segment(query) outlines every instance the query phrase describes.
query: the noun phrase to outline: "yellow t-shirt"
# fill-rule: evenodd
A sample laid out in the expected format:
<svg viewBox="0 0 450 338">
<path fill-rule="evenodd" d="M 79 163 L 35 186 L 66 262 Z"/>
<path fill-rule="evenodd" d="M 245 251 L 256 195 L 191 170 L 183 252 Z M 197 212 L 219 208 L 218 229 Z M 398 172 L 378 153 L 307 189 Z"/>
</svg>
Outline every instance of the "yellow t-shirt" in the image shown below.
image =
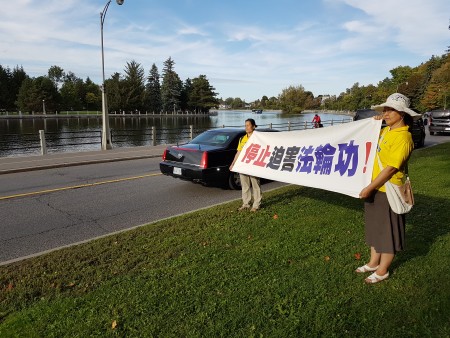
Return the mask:
<svg viewBox="0 0 450 338">
<path fill-rule="evenodd" d="M 414 145 L 411 134 L 408 131 L 408 126 L 393 129 L 392 131 L 388 126 L 382 129 L 378 143 L 377 152 L 383 167 L 390 166 L 397 168 L 399 171 L 391 177 L 390 182 L 400 186 L 405 175 L 405 167 L 412 151 L 414 147 Z M 372 178 L 373 181 L 377 177 L 381 170 L 378 164 L 378 160 L 375 156 Z M 385 192 L 385 187 L 384 185 L 377 190 Z"/>
<path fill-rule="evenodd" d="M 248 140 L 249 139 L 248 134 L 245 134 L 244 136 L 240 138 L 239 143 L 237 149 L 239 151 L 241 151 Z"/>
</svg>

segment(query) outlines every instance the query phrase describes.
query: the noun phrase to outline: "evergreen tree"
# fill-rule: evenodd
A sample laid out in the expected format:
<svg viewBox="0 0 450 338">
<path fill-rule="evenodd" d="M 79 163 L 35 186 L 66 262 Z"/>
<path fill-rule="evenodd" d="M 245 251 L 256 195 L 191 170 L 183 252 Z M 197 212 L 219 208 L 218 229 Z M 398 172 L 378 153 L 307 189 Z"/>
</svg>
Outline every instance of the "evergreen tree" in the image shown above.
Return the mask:
<svg viewBox="0 0 450 338">
<path fill-rule="evenodd" d="M 8 102 L 8 107 L 13 110 L 16 106 L 15 102 L 17 99 L 19 92 L 20 89 L 24 80 L 28 78 L 28 76 L 24 70 L 22 66 L 16 66 L 13 70 L 11 74 L 11 79 L 8 86 L 9 88 L 9 94 L 10 96 Z"/>
<path fill-rule="evenodd" d="M 216 98 L 215 88 L 210 85 L 205 75 L 200 75 L 200 76 L 192 80 L 192 87 L 189 94 L 189 98 L 188 105 L 194 109 L 197 112 L 205 113 L 218 104 L 218 100 Z"/>
<path fill-rule="evenodd" d="M 9 67 L 3 68 L 0 64 L 0 108 L 5 110 L 12 111 L 16 109 L 16 100 L 17 100 L 20 88 L 23 82 L 27 77 L 25 72 L 22 67 L 17 66 L 11 71 Z"/>
<path fill-rule="evenodd" d="M 125 76 L 123 82 L 122 91 L 124 108 L 128 111 L 143 110 L 144 106 L 144 101 L 145 85 L 144 83 L 145 73 L 143 68 L 140 64 L 133 60 L 134 61 L 128 62 L 124 70 Z"/>
<path fill-rule="evenodd" d="M 52 81 L 48 77 L 44 76 L 41 76 L 36 78 L 24 80 L 20 89 L 16 104 L 20 110 L 24 111 L 33 112 L 43 112 L 43 100 L 45 100 L 46 111 L 54 111 L 56 106 L 56 97 L 59 95 Z"/>
<path fill-rule="evenodd" d="M 107 95 L 108 99 L 108 110 L 111 111 L 121 112 L 124 108 L 122 97 L 121 86 L 123 81 L 121 77 L 120 73 L 117 72 L 112 75 L 110 79 L 105 80 L 105 85 L 108 89 Z"/>
<path fill-rule="evenodd" d="M 0 64 L 0 109 L 10 110 L 9 109 L 13 108 L 9 106 L 9 99 L 10 95 L 9 86 L 11 76 L 9 68 L 3 68 Z"/>
<path fill-rule="evenodd" d="M 162 109 L 160 77 L 157 66 L 153 63 L 147 79 L 145 98 L 145 109 L 151 112 L 158 114 L 160 113 Z"/>
<path fill-rule="evenodd" d="M 163 73 L 163 77 L 161 89 L 161 96 L 163 111 L 166 112 L 170 112 L 175 111 L 180 108 L 180 99 L 181 93 L 182 83 L 178 75 L 174 70 L 175 62 L 169 57 L 164 63 Z"/>
<path fill-rule="evenodd" d="M 185 80 L 185 81 L 182 88 L 180 102 L 181 108 L 183 111 L 188 110 L 194 110 L 195 108 L 189 104 L 191 92 L 192 92 L 192 80 L 189 78 Z"/>
</svg>

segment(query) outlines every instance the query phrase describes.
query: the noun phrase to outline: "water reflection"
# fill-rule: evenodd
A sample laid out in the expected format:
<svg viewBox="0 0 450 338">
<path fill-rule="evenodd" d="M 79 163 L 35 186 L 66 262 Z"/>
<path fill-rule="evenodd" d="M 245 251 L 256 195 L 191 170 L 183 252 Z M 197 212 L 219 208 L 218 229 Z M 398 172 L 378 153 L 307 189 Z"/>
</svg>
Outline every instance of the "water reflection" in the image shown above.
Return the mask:
<svg viewBox="0 0 450 338">
<path fill-rule="evenodd" d="M 250 111 L 219 111 L 216 116 L 142 116 L 136 117 L 110 116 L 110 124 L 113 146 L 118 147 L 143 146 L 152 144 L 152 127 L 156 128 L 156 144 L 172 144 L 189 140 L 190 134 L 190 124 L 194 129 L 194 136 L 207 129 L 224 126 L 231 127 L 243 127 L 245 119 L 254 118 L 258 126 L 263 128 L 271 126 L 281 130 L 287 130 L 287 123 L 302 124 L 302 128 L 297 127 L 294 129 L 303 129 L 303 122 L 310 123 L 314 114 L 306 114 L 290 116 L 276 112 L 265 112 L 261 114 L 254 114 Z M 101 139 L 101 115 L 88 117 L 35 118 L 13 119 L 0 118 L 0 157 L 40 153 L 39 130 L 45 130 L 48 153 L 75 151 L 99 150 Z M 328 114 L 322 116 L 322 121 L 334 121 L 340 123 L 344 120 L 349 120 L 350 116 Z"/>
</svg>

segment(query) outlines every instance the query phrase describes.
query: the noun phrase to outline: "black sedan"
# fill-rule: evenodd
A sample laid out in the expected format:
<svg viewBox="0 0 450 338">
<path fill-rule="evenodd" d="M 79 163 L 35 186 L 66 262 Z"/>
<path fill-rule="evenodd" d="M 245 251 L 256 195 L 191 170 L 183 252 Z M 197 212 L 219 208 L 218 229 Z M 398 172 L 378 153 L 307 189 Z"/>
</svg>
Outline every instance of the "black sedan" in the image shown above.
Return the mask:
<svg viewBox="0 0 450 338">
<path fill-rule="evenodd" d="M 221 186 L 236 190 L 241 189 L 239 173 L 230 172 L 229 168 L 235 156 L 240 138 L 246 134 L 245 129 L 227 128 L 210 129 L 204 132 L 186 144 L 168 147 L 164 152 L 163 156 L 163 160 L 160 164 L 160 171 L 165 175 L 206 185 L 210 185 Z M 265 128 L 266 129 L 257 129 L 258 132 L 278 132 L 278 130 Z"/>
<path fill-rule="evenodd" d="M 208 185 L 220 185 L 228 187 L 232 189 L 240 189 L 240 185 L 239 174 L 229 171 L 229 167 L 234 159 L 239 140 L 245 133 L 245 129 L 223 128 L 207 130 L 186 144 L 175 146 L 170 146 L 164 151 L 163 160 L 160 164 L 160 170 L 163 174 L 178 178 Z"/>
</svg>

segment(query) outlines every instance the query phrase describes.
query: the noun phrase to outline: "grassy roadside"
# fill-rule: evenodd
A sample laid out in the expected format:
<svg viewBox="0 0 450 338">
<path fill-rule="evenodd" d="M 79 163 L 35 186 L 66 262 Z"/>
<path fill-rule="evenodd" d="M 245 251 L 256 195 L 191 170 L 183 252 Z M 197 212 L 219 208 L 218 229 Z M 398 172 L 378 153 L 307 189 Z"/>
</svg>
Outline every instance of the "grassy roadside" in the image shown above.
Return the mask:
<svg viewBox="0 0 450 338">
<path fill-rule="evenodd" d="M 363 284 L 363 276 L 352 273 L 354 269 L 369 257 L 364 241 L 362 201 L 322 190 L 292 186 L 265 194 L 263 209 L 255 215 L 236 212 L 237 202 L 231 203 L 160 222 L 138 229 L 0 268 L 0 337 L 21 336 L 163 336 L 168 337 L 191 336 L 268 336 L 272 337 L 335 336 L 450 337 L 450 291 L 450 224 L 447 212 L 450 196 L 450 178 L 448 174 L 450 143 L 414 152 L 410 170 L 417 205 L 407 217 L 407 249 L 394 260 L 391 279 L 371 287 Z"/>
</svg>

